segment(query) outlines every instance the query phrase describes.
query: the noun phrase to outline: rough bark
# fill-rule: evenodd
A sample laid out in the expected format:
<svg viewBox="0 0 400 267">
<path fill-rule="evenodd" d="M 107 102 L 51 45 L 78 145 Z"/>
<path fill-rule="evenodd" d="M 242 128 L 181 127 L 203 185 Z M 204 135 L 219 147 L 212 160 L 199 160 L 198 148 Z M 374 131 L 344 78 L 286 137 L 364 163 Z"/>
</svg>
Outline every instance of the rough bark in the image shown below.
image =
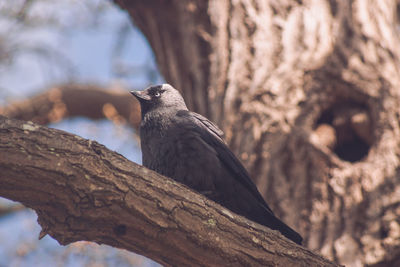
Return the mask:
<svg viewBox="0 0 400 267">
<path fill-rule="evenodd" d="M 135 23 L 145 34 L 154 50 L 160 68 L 167 81 L 183 91 L 189 107 L 215 120 L 226 133 L 230 146 L 245 164 L 268 202 L 275 212 L 304 236 L 308 247 L 319 251 L 330 258 L 350 266 L 395 264 L 400 262 L 400 160 L 400 109 L 400 51 L 398 11 L 399 3 L 395 0 L 369 1 L 364 0 L 342 1 L 328 0 L 306 1 L 220 0 L 150 1 L 114 0 L 128 10 Z"/>
<path fill-rule="evenodd" d="M 65 132 L 40 126 L 34 123 L 8 119 L 0 115 L 0 195 L 7 198 L 20 202 L 36 211 L 42 228 L 41 238 L 47 233 L 64 245 L 81 240 L 86 240 L 121 248 L 139 253 L 153 259 L 166 266 L 337 266 L 318 255 L 286 239 L 277 232 L 256 224 L 231 212 L 180 184 L 127 160 L 120 155 L 91 140 L 87 140 Z"/>
<path fill-rule="evenodd" d="M 17 101 L 0 108 L 0 114 L 9 117 L 22 120 L 30 121 L 41 124 L 47 124 L 67 118 L 79 116 L 86 117 L 92 119 L 99 119 L 106 118 L 111 120 L 116 123 L 128 123 L 136 128 L 140 122 L 140 108 L 138 103 L 130 94 L 128 90 L 104 88 L 99 86 L 78 84 L 62 84 L 52 87 L 46 90 L 42 93 L 20 101 Z"/>
</svg>

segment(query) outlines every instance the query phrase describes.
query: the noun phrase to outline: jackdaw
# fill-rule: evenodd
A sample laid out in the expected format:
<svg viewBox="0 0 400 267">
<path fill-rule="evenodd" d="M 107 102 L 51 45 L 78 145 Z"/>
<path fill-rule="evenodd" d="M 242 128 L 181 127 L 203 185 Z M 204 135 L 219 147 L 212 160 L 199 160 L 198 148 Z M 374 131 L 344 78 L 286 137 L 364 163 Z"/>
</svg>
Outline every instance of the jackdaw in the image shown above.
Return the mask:
<svg viewBox="0 0 400 267">
<path fill-rule="evenodd" d="M 244 167 L 227 146 L 223 138 L 223 133 L 217 126 L 202 115 L 189 111 L 180 93 L 169 84 L 152 86 L 142 91 L 134 91 L 130 92 L 140 101 L 142 120 L 140 126 L 140 133 L 143 165 L 146 167 L 186 185 L 236 213 L 265 226 L 278 231 L 296 243 L 301 244 L 302 238 L 299 234 L 276 217 L 263 198 Z"/>
</svg>

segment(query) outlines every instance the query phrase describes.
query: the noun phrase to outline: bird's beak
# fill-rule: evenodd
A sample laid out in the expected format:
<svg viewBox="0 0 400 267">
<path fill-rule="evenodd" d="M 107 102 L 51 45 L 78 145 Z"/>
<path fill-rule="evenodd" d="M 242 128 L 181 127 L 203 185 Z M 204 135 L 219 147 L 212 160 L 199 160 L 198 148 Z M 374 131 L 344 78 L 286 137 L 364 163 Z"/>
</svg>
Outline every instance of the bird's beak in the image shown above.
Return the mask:
<svg viewBox="0 0 400 267">
<path fill-rule="evenodd" d="M 151 97 L 147 94 L 147 90 L 142 90 L 144 91 L 131 91 L 130 93 L 134 96 L 140 101 L 138 102 L 146 101 L 150 101 L 151 99 Z"/>
</svg>

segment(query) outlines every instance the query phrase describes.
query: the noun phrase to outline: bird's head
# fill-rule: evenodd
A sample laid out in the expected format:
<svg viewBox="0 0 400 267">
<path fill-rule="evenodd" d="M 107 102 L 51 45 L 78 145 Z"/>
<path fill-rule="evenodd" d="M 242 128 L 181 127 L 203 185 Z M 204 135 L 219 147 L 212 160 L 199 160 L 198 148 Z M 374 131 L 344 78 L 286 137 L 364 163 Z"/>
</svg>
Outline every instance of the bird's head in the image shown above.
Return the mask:
<svg viewBox="0 0 400 267">
<path fill-rule="evenodd" d="M 143 115 L 150 111 L 157 109 L 164 108 L 171 110 L 187 110 L 187 108 L 183 98 L 179 92 L 179 91 L 174 88 L 168 84 L 163 84 L 161 85 L 151 86 L 141 91 L 131 91 L 131 94 L 136 97 L 139 102 L 141 106 L 142 114 Z"/>
</svg>

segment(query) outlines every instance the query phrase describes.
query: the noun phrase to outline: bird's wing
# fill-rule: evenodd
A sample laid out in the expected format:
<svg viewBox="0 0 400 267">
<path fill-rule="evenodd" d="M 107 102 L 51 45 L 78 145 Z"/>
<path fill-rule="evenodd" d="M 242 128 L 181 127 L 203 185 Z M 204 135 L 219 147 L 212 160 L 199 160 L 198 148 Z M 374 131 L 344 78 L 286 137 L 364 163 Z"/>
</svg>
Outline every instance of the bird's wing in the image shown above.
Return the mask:
<svg viewBox="0 0 400 267">
<path fill-rule="evenodd" d="M 228 147 L 223 139 L 223 131 L 221 130 L 213 123 L 206 118 L 199 114 L 185 110 L 182 110 L 177 113 L 177 116 L 184 120 L 188 120 L 196 126 L 192 129 L 198 132 L 203 140 L 216 150 L 218 157 L 221 161 L 238 181 L 239 182 L 252 193 L 252 194 L 260 203 L 265 209 L 273 215 L 273 213 L 259 192 L 257 188 L 250 178 L 248 173 L 244 167 L 241 163 Z"/>
<path fill-rule="evenodd" d="M 212 122 L 203 116 L 197 113 L 188 111 L 182 112 L 182 116 L 193 117 L 196 119 L 194 121 L 198 126 L 199 122 L 201 123 L 200 127 L 204 127 L 209 131 L 218 139 L 223 143 L 225 143 L 224 139 L 223 141 L 224 132 L 220 129 L 219 129 L 217 125 L 216 125 Z"/>
</svg>

